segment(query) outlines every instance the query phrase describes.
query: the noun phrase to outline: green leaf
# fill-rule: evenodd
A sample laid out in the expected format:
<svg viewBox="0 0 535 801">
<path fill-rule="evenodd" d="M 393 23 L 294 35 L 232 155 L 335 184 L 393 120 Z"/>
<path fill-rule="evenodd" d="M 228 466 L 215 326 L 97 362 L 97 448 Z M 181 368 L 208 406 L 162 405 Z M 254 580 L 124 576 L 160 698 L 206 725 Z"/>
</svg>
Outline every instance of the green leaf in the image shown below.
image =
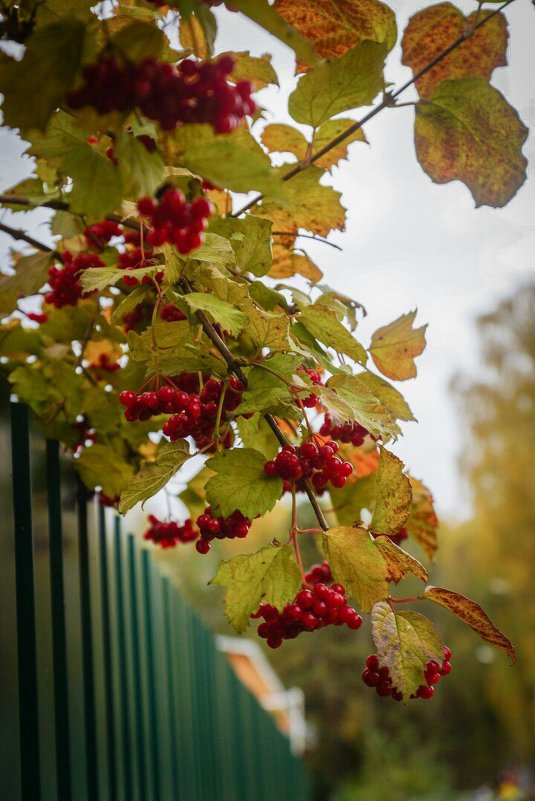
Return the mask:
<svg viewBox="0 0 535 801">
<path fill-rule="evenodd" d="M 369 532 L 362 528 L 343 526 L 338 526 L 331 529 L 323 535 L 323 549 L 327 560 L 331 566 L 335 579 L 345 587 L 346 591 L 355 597 L 360 607 L 364 612 L 368 612 L 376 602 L 387 598 L 389 593 L 387 579 L 388 567 Z"/>
<path fill-rule="evenodd" d="M 144 22 L 140 20 L 132 20 L 126 17 L 117 17 L 112 20 L 114 24 L 122 26 L 111 36 L 111 44 L 120 53 L 130 61 L 135 63 L 151 57 L 157 59 L 162 55 L 165 40 L 164 33 L 152 22 Z"/>
<path fill-rule="evenodd" d="M 409 406 L 400 392 L 389 383 L 380 377 L 368 371 L 356 374 L 360 383 L 367 387 L 372 393 L 385 407 L 393 420 L 412 421 L 416 421 Z"/>
<path fill-rule="evenodd" d="M 416 153 L 421 166 L 434 182 L 441 184 L 460 179 L 470 190 L 477 206 L 488 205 L 495 208 L 505 206 L 525 181 L 527 161 L 521 151 L 528 134 L 528 130 L 513 107 L 509 105 L 503 96 L 483 78 L 466 78 L 455 80 L 444 80 L 436 89 L 429 100 L 421 100 L 416 107 L 415 132 Z"/>
<path fill-rule="evenodd" d="M 100 291 L 109 286 L 113 286 L 125 277 L 125 271 L 119 268 L 105 267 L 97 267 L 84 269 L 80 276 L 80 282 L 85 292 Z M 161 269 L 161 264 L 148 267 L 140 268 L 136 270 L 136 277 L 140 280 L 146 275 L 152 276 Z"/>
<path fill-rule="evenodd" d="M 394 534 L 402 528 L 407 520 L 412 499 L 412 492 L 409 477 L 403 473 L 404 464 L 398 457 L 381 447 L 379 463 L 377 474 L 376 497 L 375 507 L 370 527 L 375 532 L 386 534 Z"/>
<path fill-rule="evenodd" d="M 440 664 L 443 660 L 443 642 L 439 633 L 431 622 L 422 615 L 412 611 L 394 612 L 387 602 L 379 602 L 373 608 L 371 617 L 373 638 L 380 664 L 388 667 L 393 686 L 402 693 L 404 702 L 408 701 L 411 695 L 416 693 L 420 685 L 425 684 L 425 668 L 428 660 L 435 660 Z"/>
<path fill-rule="evenodd" d="M 271 248 L 271 221 L 249 215 L 244 219 L 216 218 L 210 226 L 210 230 L 229 240 L 235 256 L 235 262 L 241 272 L 250 272 L 256 276 L 263 276 L 269 271 L 272 259 Z"/>
<path fill-rule="evenodd" d="M 516 659 L 516 651 L 509 639 L 495 626 L 482 608 L 474 601 L 456 592 L 438 587 L 429 586 L 425 589 L 423 598 L 433 602 L 451 611 L 483 639 L 508 654 L 513 663 Z"/>
<path fill-rule="evenodd" d="M 123 321 L 124 317 L 131 312 L 142 302 L 150 288 L 149 286 L 145 284 L 134 288 L 114 309 L 112 313 L 112 322 L 119 324 Z"/>
<path fill-rule="evenodd" d="M 352 418 L 358 422 L 376 437 L 395 436 L 399 433 L 399 428 L 390 415 L 387 409 L 356 376 L 351 376 L 340 373 L 329 379 L 326 383 L 327 388 L 334 390 L 339 397 L 352 409 Z M 321 388 L 317 388 L 319 392 L 321 396 Z"/>
<path fill-rule="evenodd" d="M 314 337 L 339 353 L 345 354 L 356 361 L 364 365 L 367 360 L 367 354 L 363 347 L 342 324 L 331 309 L 321 304 L 315 303 L 302 310 L 299 319 Z"/>
<path fill-rule="evenodd" d="M 350 526 L 356 522 L 362 519 L 362 513 L 363 509 L 372 510 L 375 502 L 375 490 L 376 478 L 375 474 L 371 473 L 355 481 L 347 482 L 345 486 L 341 489 L 330 488 L 329 492 L 338 524 Z"/>
<path fill-rule="evenodd" d="M 16 271 L 13 276 L 0 276 L 0 314 L 9 314 L 16 309 L 18 299 L 36 294 L 48 279 L 48 269 L 52 260 L 52 254 L 39 252 L 28 256 L 23 256 L 19 258 L 14 266 Z"/>
<path fill-rule="evenodd" d="M 426 583 L 429 577 L 423 565 L 411 555 L 393 542 L 387 536 L 380 536 L 375 539 L 376 546 L 381 553 L 387 564 L 388 568 L 387 581 L 392 582 L 396 584 L 407 575 L 412 574 Z"/>
<path fill-rule="evenodd" d="M 215 233 L 210 232 L 204 235 L 204 241 L 201 246 L 190 252 L 189 257 L 196 260 L 219 266 L 227 266 L 236 264 L 236 260 L 232 245 L 225 236 L 220 236 Z"/>
<path fill-rule="evenodd" d="M 264 472 L 265 458 L 261 452 L 248 448 L 223 451 L 210 459 L 206 466 L 217 474 L 208 481 L 206 487 L 208 503 L 225 518 L 237 510 L 252 520 L 258 515 L 262 515 L 271 510 L 282 493 L 282 480 L 278 478 L 269 478 Z"/>
<path fill-rule="evenodd" d="M 85 227 L 80 218 L 66 211 L 62 211 L 60 210 L 55 213 L 51 221 L 50 228 L 52 234 L 66 239 L 75 237 L 83 234 Z"/>
<path fill-rule="evenodd" d="M 102 491 L 110 497 L 118 496 L 131 479 L 133 474 L 133 468 L 130 463 L 122 459 L 114 449 L 107 445 L 97 443 L 88 448 L 84 448 L 80 457 L 75 462 L 77 469 L 84 484 L 89 488 L 102 487 Z"/>
<path fill-rule="evenodd" d="M 222 561 L 215 576 L 209 583 L 216 584 L 227 589 L 225 601 L 225 613 L 229 622 L 239 633 L 243 633 L 249 625 L 251 614 L 257 611 L 261 602 L 273 605 L 280 611 L 294 599 L 301 585 L 301 577 L 291 546 L 268 545 L 254 554 L 239 555 L 228 561 Z"/>
<path fill-rule="evenodd" d="M 121 131 L 116 140 L 115 153 L 118 163 L 118 168 L 123 184 L 125 196 L 135 200 L 142 197 L 152 196 L 160 184 L 164 182 L 165 172 L 165 166 L 159 151 L 150 152 L 135 136 Z"/>
<path fill-rule="evenodd" d="M 26 137 L 31 144 L 27 154 L 43 159 L 52 164 L 59 165 L 67 152 L 78 145 L 87 145 L 87 133 L 77 125 L 76 120 L 69 114 L 59 109 L 51 117 L 44 134 L 33 130 Z"/>
<path fill-rule="evenodd" d="M 121 493 L 121 498 L 118 508 L 119 512 L 123 515 L 139 502 L 144 502 L 161 490 L 190 457 L 189 446 L 186 440 L 178 440 L 174 442 L 165 442 L 161 445 L 156 460 L 144 464 L 139 471 Z"/>
<path fill-rule="evenodd" d="M 221 325 L 222 329 L 235 336 L 243 329 L 247 321 L 246 315 L 231 304 L 207 293 L 201 293 L 195 292 L 183 296 L 183 299 L 189 307 L 195 311 L 200 310 L 208 312 L 215 322 Z"/>
<path fill-rule="evenodd" d="M 80 64 L 86 30 L 83 23 L 73 18 L 68 18 L 38 29 L 29 37 L 25 53 L 21 61 L 4 58 L 0 61 L 0 90 L 4 95 L 3 112 L 5 124 L 22 130 L 35 129 L 44 131 L 51 114 L 61 104 L 72 85 Z"/>
<path fill-rule="evenodd" d="M 232 7 L 241 12 L 292 49 L 301 60 L 312 65 L 317 63 L 317 58 L 311 45 L 294 27 L 288 24 L 266 0 L 236 0 Z"/>
<path fill-rule="evenodd" d="M 206 500 L 205 486 L 208 479 L 213 473 L 204 467 L 188 482 L 186 488 L 177 496 L 180 500 L 187 508 L 190 518 L 195 519 L 204 512 L 207 505 Z"/>
<path fill-rule="evenodd" d="M 424 351 L 426 345 L 425 334 L 427 325 L 414 329 L 413 324 L 417 312 L 416 310 L 401 316 L 388 325 L 380 328 L 373 334 L 369 350 L 376 367 L 386 376 L 394 380 L 406 380 L 416 377 L 417 371 L 414 359 Z"/>
<path fill-rule="evenodd" d="M 101 155 L 88 144 L 81 144 L 71 149 L 62 160 L 62 170 L 73 179 L 72 189 L 69 195 L 69 205 L 72 212 L 86 215 L 88 222 L 100 221 L 121 207 L 123 188 L 121 179 L 118 172 L 109 159 Z"/>
<path fill-rule="evenodd" d="M 364 41 L 338 59 L 322 64 L 301 78 L 296 88 L 289 98 L 289 113 L 295 121 L 316 128 L 339 113 L 362 106 L 370 105 L 379 92 L 384 88 L 383 67 L 388 48 L 385 44 L 369 41 Z"/>
<path fill-rule="evenodd" d="M 241 416 L 236 421 L 240 438 L 245 448 L 251 448 L 261 452 L 265 457 L 266 461 L 275 457 L 280 447 L 278 441 L 269 426 L 264 419 L 262 414 L 256 413 L 247 418 Z"/>
</svg>

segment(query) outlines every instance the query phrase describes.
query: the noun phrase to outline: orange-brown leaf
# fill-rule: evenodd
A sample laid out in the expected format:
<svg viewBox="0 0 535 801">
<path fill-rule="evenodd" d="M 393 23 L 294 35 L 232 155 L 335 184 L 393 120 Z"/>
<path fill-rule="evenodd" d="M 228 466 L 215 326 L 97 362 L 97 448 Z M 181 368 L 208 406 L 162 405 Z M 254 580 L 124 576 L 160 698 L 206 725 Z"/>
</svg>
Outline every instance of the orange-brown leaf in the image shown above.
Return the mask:
<svg viewBox="0 0 535 801">
<path fill-rule="evenodd" d="M 273 259 L 271 267 L 268 274 L 270 277 L 279 279 L 288 277 L 299 274 L 308 279 L 313 283 L 317 283 L 324 275 L 314 262 L 305 254 L 298 254 L 292 250 L 280 245 L 273 246 Z"/>
<path fill-rule="evenodd" d="M 424 484 L 419 480 L 409 476 L 412 488 L 413 498 L 409 512 L 409 516 L 405 525 L 408 533 L 423 549 L 432 560 L 438 547 L 437 540 L 437 534 L 439 523 L 434 507 L 432 494 Z"/>
<path fill-rule="evenodd" d="M 506 54 L 508 35 L 506 18 L 501 14 L 497 14 L 454 50 L 432 69 L 415 82 L 421 98 L 429 98 L 440 83 L 446 79 L 470 77 L 479 77 L 489 80 L 494 68 L 507 65 Z M 413 16 L 406 27 L 402 42 L 402 63 L 410 67 L 415 74 L 467 30 L 475 19 L 475 12 L 465 19 L 462 12 L 450 3 L 441 3 L 424 9 Z M 481 12 L 480 19 L 490 11 Z"/>
<path fill-rule="evenodd" d="M 375 541 L 376 544 L 387 564 L 388 570 L 387 581 L 397 584 L 407 575 L 411 574 L 425 582 L 429 579 L 427 572 L 421 563 L 411 555 L 398 546 L 385 536 L 378 536 Z"/>
<path fill-rule="evenodd" d="M 376 0 L 305 0 L 276 0 L 275 8 L 283 18 L 299 31 L 303 37 L 310 41 L 318 56 L 328 59 L 338 58 L 364 40 L 368 40 L 386 43 L 390 50 L 397 40 L 397 30 L 394 12 L 385 4 Z M 297 72 L 307 71 L 306 65 L 298 61 Z"/>
<path fill-rule="evenodd" d="M 458 593 L 446 589 L 429 586 L 424 593 L 424 599 L 432 601 L 444 607 L 455 614 L 467 625 L 486 641 L 507 653 L 513 662 L 517 659 L 515 649 L 510 641 L 492 622 L 484 610 L 474 601 Z"/>
<path fill-rule="evenodd" d="M 417 311 L 413 311 L 400 317 L 390 324 L 379 329 L 373 334 L 369 350 L 376 367 L 387 377 L 394 380 L 407 380 L 415 377 L 417 372 L 414 359 L 423 352 L 426 344 L 425 335 L 426 325 L 416 329 L 412 328 Z"/>
</svg>

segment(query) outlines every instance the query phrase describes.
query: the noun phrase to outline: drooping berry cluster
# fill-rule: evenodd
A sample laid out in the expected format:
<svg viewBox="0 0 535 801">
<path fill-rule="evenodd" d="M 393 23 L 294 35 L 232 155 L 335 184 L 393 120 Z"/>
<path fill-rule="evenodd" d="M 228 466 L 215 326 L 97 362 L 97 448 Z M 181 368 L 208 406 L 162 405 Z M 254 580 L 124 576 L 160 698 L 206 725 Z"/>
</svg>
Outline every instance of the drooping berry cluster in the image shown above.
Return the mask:
<svg viewBox="0 0 535 801">
<path fill-rule="evenodd" d="M 194 528 L 191 520 L 187 519 L 183 525 L 179 525 L 173 521 L 161 521 L 152 514 L 148 516 L 150 525 L 143 537 L 145 540 L 150 541 L 164 548 L 168 548 L 175 547 L 178 542 L 187 543 L 194 541 L 198 536 L 198 532 Z"/>
<path fill-rule="evenodd" d="M 269 461 L 264 465 L 265 474 L 271 477 L 278 476 L 289 481 L 301 482 L 310 479 L 316 489 L 321 490 L 325 488 L 330 481 L 335 488 L 343 488 L 353 468 L 350 462 L 343 461 L 336 455 L 339 446 L 333 440 L 318 448 L 316 444 L 310 441 L 300 446 L 285 445 L 274 460 Z"/>
<path fill-rule="evenodd" d="M 244 388 L 237 378 L 231 377 L 225 389 L 225 382 L 211 378 L 206 381 L 198 394 L 194 392 L 189 394 L 187 404 L 165 423 L 163 427 L 163 433 L 173 441 L 177 439 L 189 436 L 193 437 L 198 447 L 208 446 L 212 440 L 217 420 L 219 405 L 223 391 L 225 393 L 222 401 L 221 420 L 225 420 L 227 412 L 233 411 L 240 403 Z M 188 377 L 192 375 L 198 389 L 198 379 L 197 374 L 185 374 L 174 381 L 183 386 L 191 386 L 192 382 Z"/>
<path fill-rule="evenodd" d="M 58 308 L 68 305 L 75 306 L 82 295 L 83 290 L 79 280 L 80 273 L 85 269 L 90 268 L 105 267 L 104 263 L 96 254 L 82 253 L 74 256 L 66 250 L 62 255 L 62 266 L 54 265 L 49 268 L 49 277 L 48 282 L 51 287 L 50 291 L 46 293 L 45 298 L 46 302 Z"/>
<path fill-rule="evenodd" d="M 316 394 L 311 393 L 311 394 L 304 398 L 300 399 L 300 403 L 306 408 L 313 408 L 319 403 L 319 399 Z M 316 371 L 312 369 L 306 368 L 297 368 L 307 373 L 309 377 L 314 385 L 323 385 L 323 383 L 320 374 Z"/>
<path fill-rule="evenodd" d="M 315 585 L 319 583 L 330 584 L 333 580 L 331 568 L 327 561 L 323 561 L 321 564 L 313 565 L 308 572 L 305 573 L 305 579 L 308 585 Z"/>
<path fill-rule="evenodd" d="M 200 537 L 196 544 L 196 548 L 199 553 L 206 554 L 210 549 L 210 543 L 214 538 L 221 539 L 245 538 L 251 525 L 251 521 L 238 510 L 235 510 L 231 515 L 226 518 L 212 515 L 211 507 L 207 507 L 201 515 L 197 519 L 196 523 L 200 532 Z"/>
<path fill-rule="evenodd" d="M 98 61 L 85 66 L 82 71 L 83 85 L 68 95 L 68 105 L 74 110 L 91 105 L 101 116 L 114 111 L 128 112 L 138 107 L 144 116 L 158 121 L 163 130 L 172 131 L 182 123 L 209 123 L 219 133 L 227 133 L 235 129 L 244 117 L 255 112 L 256 104 L 251 97 L 252 87 L 249 81 L 241 81 L 234 85 L 230 84 L 227 79 L 234 69 L 235 61 L 229 56 L 223 56 L 213 63 L 203 63 L 187 58 L 175 65 L 149 58 L 137 64 L 121 64 L 113 55 L 101 55 Z"/>
<path fill-rule="evenodd" d="M 371 654 L 366 660 L 366 667 L 362 674 L 362 679 L 367 686 L 374 687 L 378 695 L 382 697 L 391 697 L 397 701 L 402 701 L 402 693 L 392 685 L 392 681 L 388 667 L 380 665 L 379 657 L 375 654 Z M 451 672 L 451 650 L 445 645 L 444 650 L 444 658 L 441 665 L 434 660 L 428 661 L 424 670 L 425 684 L 420 685 L 416 693 L 411 695 L 411 699 L 421 698 L 430 699 L 435 693 L 434 685 L 438 683 L 440 679 Z"/>
<path fill-rule="evenodd" d="M 211 202 L 202 196 L 189 203 L 181 192 L 174 187 L 168 187 L 156 202 L 150 198 L 143 198 L 138 203 L 138 208 L 141 215 L 149 219 L 151 227 L 147 234 L 147 243 L 152 246 L 160 246 L 167 242 L 174 244 L 180 253 L 185 254 L 199 247 L 203 241 L 203 233 L 207 226 L 207 222 L 212 212 Z"/>
<path fill-rule="evenodd" d="M 88 246 L 100 251 L 104 249 L 109 243 L 112 238 L 122 236 L 123 230 L 121 225 L 113 221 L 106 220 L 89 226 L 84 231 L 84 236 Z"/>
<path fill-rule="evenodd" d="M 363 444 L 365 437 L 370 433 L 362 426 L 356 422 L 348 422 L 343 424 L 334 422 L 330 416 L 326 413 L 325 418 L 319 433 L 323 436 L 330 436 L 334 439 L 338 440 L 343 443 L 351 444 L 355 446 L 359 446 Z"/>
<path fill-rule="evenodd" d="M 304 589 L 299 592 L 293 602 L 285 606 L 281 613 L 271 604 L 261 604 L 257 612 L 250 617 L 255 618 L 263 618 L 264 622 L 258 626 L 258 635 L 267 640 L 267 644 L 272 648 L 279 648 L 284 639 L 295 639 L 301 632 L 317 630 L 331 624 L 339 626 L 344 624 L 355 630 L 361 627 L 362 618 L 347 602 L 344 586 L 335 583 L 331 588 L 320 582 L 313 586 L 312 590 Z"/>
</svg>

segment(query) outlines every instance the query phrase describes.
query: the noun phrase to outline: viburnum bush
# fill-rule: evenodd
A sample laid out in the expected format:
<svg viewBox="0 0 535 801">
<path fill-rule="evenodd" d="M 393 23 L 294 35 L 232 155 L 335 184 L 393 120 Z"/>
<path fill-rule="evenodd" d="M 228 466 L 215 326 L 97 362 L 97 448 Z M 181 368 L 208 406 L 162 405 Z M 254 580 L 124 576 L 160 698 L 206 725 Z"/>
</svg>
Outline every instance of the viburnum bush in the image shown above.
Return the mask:
<svg viewBox="0 0 535 801">
<path fill-rule="evenodd" d="M 405 86 L 393 87 L 384 71 L 385 59 L 397 41 L 395 12 L 379 0 L 234 0 L 230 5 L 199 0 L 49 3 L 32 0 L 0 10 L 2 39 L 10 41 L 0 62 L 3 124 L 19 131 L 34 165 L 33 175 L 0 195 L 2 207 L 20 215 L 39 206 L 50 210 L 50 245 L 36 240 L 25 227 L 0 223 L 0 230 L 33 249 L 15 253 L 0 282 L 0 361 L 15 394 L 34 409 L 48 436 L 60 439 L 87 487 L 122 514 L 156 494 L 188 463 L 188 476 L 197 471 L 181 496 L 191 513 L 178 520 L 149 517 L 145 539 L 162 548 L 193 547 L 202 559 L 217 538 L 247 539 L 251 525 L 281 501 L 292 504 L 291 526 L 262 549 L 221 562 L 212 581 L 226 588 L 226 616 L 240 634 L 257 619 L 258 633 L 273 648 L 308 632 L 319 639 L 325 625 L 361 628 L 363 615 L 370 615 L 375 652 L 366 663 L 364 683 L 398 700 L 429 697 L 449 669 L 448 652 L 435 625 L 419 612 L 405 610 L 405 603 L 418 600 L 443 606 L 514 659 L 514 648 L 476 603 L 451 590 L 430 586 L 411 598 L 395 597 L 395 586 L 408 574 L 428 584 L 427 568 L 399 544 L 416 543 L 428 560 L 436 556 L 438 524 L 431 494 L 390 449 L 413 413 L 394 383 L 416 377 L 416 359 L 425 347 L 425 326 L 415 327 L 415 311 L 379 326 L 366 346 L 357 337 L 362 305 L 321 282 L 322 272 L 302 248 L 303 235 L 321 240 L 345 225 L 345 210 L 329 179 L 330 170 L 347 158 L 349 144 L 366 141 L 363 126 L 378 113 L 395 113 L 399 96 L 416 86 L 414 141 L 418 162 L 435 183 L 462 180 L 478 205 L 504 206 L 525 180 L 526 161 L 521 150 L 528 131 L 506 99 L 489 83 L 495 68 L 506 64 L 507 22 L 502 7 L 481 5 L 468 17 L 448 2 L 421 9 L 409 22 L 402 39 L 402 60 L 414 73 Z M 269 57 L 242 52 L 214 53 L 217 24 L 228 12 L 244 14 L 295 50 L 299 79 L 288 99 L 288 115 L 299 126 L 267 121 L 261 90 L 279 82 Z M 321 552 L 321 564 L 303 565 L 299 543 L 312 536 Z M 298 497 L 311 503 L 317 527 L 303 530 L 298 519 Z"/>
</svg>

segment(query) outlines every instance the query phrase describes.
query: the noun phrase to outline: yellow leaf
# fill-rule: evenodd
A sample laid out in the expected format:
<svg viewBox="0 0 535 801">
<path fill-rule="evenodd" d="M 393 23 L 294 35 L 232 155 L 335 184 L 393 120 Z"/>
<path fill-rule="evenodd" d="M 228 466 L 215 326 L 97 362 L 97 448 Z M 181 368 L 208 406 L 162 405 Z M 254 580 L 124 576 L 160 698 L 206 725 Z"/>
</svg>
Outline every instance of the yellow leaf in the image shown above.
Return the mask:
<svg viewBox="0 0 535 801">
<path fill-rule="evenodd" d="M 374 604 L 388 597 L 388 586 L 386 577 L 388 572 L 387 564 L 368 531 L 362 528 L 343 526 L 338 526 L 329 530 L 323 537 L 323 549 L 337 581 L 343 584 L 347 592 L 355 597 L 361 609 L 365 612 L 370 611 Z"/>
<path fill-rule="evenodd" d="M 426 325 L 416 329 L 412 327 L 416 314 L 416 310 L 400 317 L 390 324 L 379 329 L 373 334 L 369 350 L 376 367 L 387 377 L 394 380 L 407 380 L 416 376 L 417 372 L 414 358 L 422 353 L 426 344 L 425 335 Z"/>
<path fill-rule="evenodd" d="M 413 497 L 406 525 L 407 532 L 424 550 L 431 560 L 437 549 L 437 533 L 439 522 L 434 507 L 432 494 L 422 482 L 412 477 L 409 477 L 411 484 Z"/>
<path fill-rule="evenodd" d="M 410 573 L 425 582 L 429 581 L 427 572 L 421 563 L 385 536 L 378 536 L 375 541 L 388 566 L 388 570 L 387 581 L 397 584 L 403 578 Z"/>
<path fill-rule="evenodd" d="M 385 449 L 381 447 L 377 476 L 375 509 L 371 523 L 371 529 L 375 532 L 389 535 L 398 532 L 404 525 L 407 519 L 412 498 L 411 486 L 408 476 L 402 472 L 404 465 L 400 459 Z"/>
</svg>

